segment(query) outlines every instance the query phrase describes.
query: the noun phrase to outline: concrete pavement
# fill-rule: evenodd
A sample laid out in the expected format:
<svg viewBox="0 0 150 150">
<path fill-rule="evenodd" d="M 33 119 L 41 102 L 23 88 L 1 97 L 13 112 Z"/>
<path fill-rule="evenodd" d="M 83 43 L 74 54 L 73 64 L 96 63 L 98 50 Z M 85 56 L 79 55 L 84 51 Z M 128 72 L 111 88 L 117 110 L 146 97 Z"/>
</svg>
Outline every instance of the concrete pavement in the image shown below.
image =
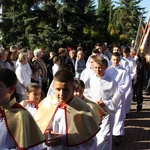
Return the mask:
<svg viewBox="0 0 150 150">
<path fill-rule="evenodd" d="M 113 149 L 111 150 L 150 150 L 150 94 L 149 96 L 143 95 L 144 98 L 142 111 L 138 112 L 136 112 L 136 102 L 132 103 L 131 108 L 131 110 L 129 114 L 127 119 L 125 119 L 125 134 L 123 138 L 122 143 L 120 146 L 117 146 L 113 145 Z"/>
</svg>

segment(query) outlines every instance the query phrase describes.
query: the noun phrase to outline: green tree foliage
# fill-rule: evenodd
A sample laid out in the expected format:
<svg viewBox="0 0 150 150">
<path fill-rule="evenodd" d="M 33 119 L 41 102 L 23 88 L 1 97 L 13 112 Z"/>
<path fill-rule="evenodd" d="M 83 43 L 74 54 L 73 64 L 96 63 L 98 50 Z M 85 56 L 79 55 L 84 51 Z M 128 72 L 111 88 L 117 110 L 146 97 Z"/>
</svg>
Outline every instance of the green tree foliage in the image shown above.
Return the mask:
<svg viewBox="0 0 150 150">
<path fill-rule="evenodd" d="M 95 8 L 93 5 L 93 1 L 89 0 L 65 0 L 61 1 L 39 0 L 40 1 L 26 0 L 25 1 L 17 0 L 9 1 L 11 0 L 5 0 L 3 3 L 3 16 L 2 29 L 3 39 L 2 41 L 4 45 L 9 46 L 8 43 L 11 44 L 19 43 L 23 46 L 28 46 L 32 48 L 41 47 L 57 49 L 61 46 L 65 46 L 70 45 L 76 47 L 78 43 L 84 43 L 86 36 L 83 31 L 86 26 L 90 28 L 95 25 L 96 21 L 95 16 Z"/>
<path fill-rule="evenodd" d="M 141 8 L 140 5 L 141 0 L 120 0 L 118 4 L 114 8 L 114 3 L 110 0 L 98 0 L 98 7 L 94 7 L 94 0 L 29 0 L 23 0 L 25 1 L 17 0 L 2 0 L 3 8 L 2 21 L 0 25 L 2 32 L 2 39 L 1 43 L 6 47 L 8 47 L 13 44 L 19 43 L 23 46 L 29 47 L 33 49 L 38 47 L 42 47 L 55 50 L 62 46 L 70 46 L 76 48 L 79 43 L 83 46 L 87 47 L 92 46 L 97 42 L 119 42 L 119 40 L 126 41 L 130 41 L 135 38 L 139 23 L 139 17 L 141 13 L 144 13 L 144 8 Z"/>
<path fill-rule="evenodd" d="M 110 40 L 113 41 L 119 41 L 119 35 L 117 29 L 112 25 L 114 24 L 110 23 L 109 24 L 107 29 L 110 35 Z"/>
<path fill-rule="evenodd" d="M 110 43 L 110 38 L 107 28 L 108 28 L 111 15 L 110 16 L 111 12 L 112 4 L 111 0 L 98 0 L 98 7 L 96 12 L 98 25 L 97 28 L 98 32 L 100 37 L 99 36 L 99 41 L 104 42 L 109 41 Z"/>
<path fill-rule="evenodd" d="M 120 36 L 120 40 L 127 40 L 125 41 L 130 42 L 134 39 L 135 39 L 137 33 L 138 27 L 140 20 L 139 22 L 139 18 L 143 12 L 144 13 L 144 8 L 142 8 L 140 6 L 140 2 L 143 0 L 120 0 L 117 5 L 117 6 L 114 10 L 114 14 L 112 19 L 112 23 L 114 27 L 115 27 L 118 32 Z"/>
<path fill-rule="evenodd" d="M 33 5 L 33 1 L 31 0 L 25 1 L 23 2 L 18 0 L 8 1 L 10 0 L 6 0 L 2 2 L 3 6 L 3 13 L 2 17 L 3 17 L 2 27 L 2 31 L 3 41 L 5 45 L 11 43 L 9 44 L 13 44 L 19 41 L 22 44 L 27 44 L 27 41 L 25 35 L 25 30 L 27 26 L 25 23 L 26 18 L 28 18 L 28 16 L 32 17 L 32 13 L 31 8 Z M 34 20 L 34 17 L 33 18 Z"/>
<path fill-rule="evenodd" d="M 58 5 L 57 4 L 58 20 L 58 29 L 61 34 L 67 34 L 70 38 L 70 44 L 72 43 L 73 45 L 71 46 L 76 47 L 80 42 L 83 46 L 84 45 L 89 42 L 86 40 L 90 40 L 91 39 L 87 39 L 87 35 L 85 34 L 84 33 L 84 29 L 86 26 L 89 30 L 90 29 L 96 24 L 95 12 L 95 8 L 93 5 L 93 1 L 89 0 L 66 0 L 62 3 Z"/>
</svg>

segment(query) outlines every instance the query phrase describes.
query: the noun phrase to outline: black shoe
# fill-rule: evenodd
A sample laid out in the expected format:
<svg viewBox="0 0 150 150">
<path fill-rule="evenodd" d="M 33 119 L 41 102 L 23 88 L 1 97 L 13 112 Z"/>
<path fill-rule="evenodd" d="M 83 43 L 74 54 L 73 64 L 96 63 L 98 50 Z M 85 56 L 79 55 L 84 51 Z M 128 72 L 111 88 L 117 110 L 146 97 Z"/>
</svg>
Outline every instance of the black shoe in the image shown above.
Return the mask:
<svg viewBox="0 0 150 150">
<path fill-rule="evenodd" d="M 129 117 L 129 113 L 126 113 L 125 115 L 125 119 L 128 119 Z"/>
<path fill-rule="evenodd" d="M 137 108 L 137 112 L 140 112 L 142 109 L 142 105 L 138 105 Z"/>
<path fill-rule="evenodd" d="M 137 102 L 137 98 L 134 96 L 133 95 L 132 102 Z"/>
<path fill-rule="evenodd" d="M 122 136 L 113 136 L 113 142 L 116 146 L 120 146 L 122 142 Z"/>
</svg>

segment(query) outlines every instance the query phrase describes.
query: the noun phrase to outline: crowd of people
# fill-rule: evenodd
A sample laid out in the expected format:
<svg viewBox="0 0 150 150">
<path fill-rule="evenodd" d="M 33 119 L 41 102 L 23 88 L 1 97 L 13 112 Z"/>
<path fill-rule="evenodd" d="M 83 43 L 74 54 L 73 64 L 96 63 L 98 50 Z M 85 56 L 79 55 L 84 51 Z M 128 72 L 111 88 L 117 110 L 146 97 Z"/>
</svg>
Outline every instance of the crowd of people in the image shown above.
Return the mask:
<svg viewBox="0 0 150 150">
<path fill-rule="evenodd" d="M 138 52 L 132 47 L 127 46 L 121 47 L 115 44 L 109 48 L 107 43 L 102 44 L 97 43 L 92 51 L 90 56 L 85 60 L 85 53 L 82 47 L 80 46 L 75 50 L 73 49 L 59 48 L 57 53 L 51 50 L 48 54 L 45 49 L 36 49 L 33 51 L 25 48 L 21 48 L 16 45 L 11 46 L 9 50 L 5 50 L 1 44 L 0 49 L 0 132 L 0 149 L 19 149 L 23 150 L 27 149 L 32 150 L 40 150 L 44 149 L 53 150 L 111 150 L 114 143 L 117 146 L 121 144 L 122 137 L 124 136 L 124 122 L 128 115 L 132 102 L 137 102 L 137 112 L 142 110 L 143 97 L 142 92 L 144 87 L 146 88 L 147 94 L 150 94 L 148 61 L 143 52 Z"/>
</svg>

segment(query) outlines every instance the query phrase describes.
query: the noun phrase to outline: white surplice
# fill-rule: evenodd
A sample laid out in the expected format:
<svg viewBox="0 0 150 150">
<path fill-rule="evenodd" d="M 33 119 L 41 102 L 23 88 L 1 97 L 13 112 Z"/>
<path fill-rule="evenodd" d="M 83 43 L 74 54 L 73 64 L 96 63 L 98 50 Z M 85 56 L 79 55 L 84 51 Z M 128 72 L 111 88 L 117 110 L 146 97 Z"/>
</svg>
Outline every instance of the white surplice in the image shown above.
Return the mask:
<svg viewBox="0 0 150 150">
<path fill-rule="evenodd" d="M 135 60 L 131 57 L 130 56 L 127 58 L 123 58 L 128 62 L 129 66 L 129 72 L 131 81 L 130 82 L 129 87 L 125 95 L 125 101 L 126 99 L 125 104 L 125 109 L 126 113 L 129 113 L 131 105 L 132 97 L 132 80 L 136 78 L 137 74 L 136 71 L 137 73 L 137 66 Z"/>
<path fill-rule="evenodd" d="M 32 116 L 34 116 L 37 110 L 36 104 L 32 103 L 32 104 L 27 101 L 29 100 L 24 100 L 21 102 L 19 103 L 24 107 L 30 112 Z"/>
<path fill-rule="evenodd" d="M 83 70 L 81 74 L 80 79 L 85 83 L 94 73 L 94 72 L 91 68 L 87 68 Z"/>
<path fill-rule="evenodd" d="M 103 108 L 108 114 L 102 119 L 102 124 L 100 125 L 101 129 L 97 134 L 97 148 L 103 150 L 111 150 L 112 146 L 112 129 L 114 121 L 114 116 L 117 110 L 118 105 L 120 101 L 120 95 L 118 87 L 118 85 L 114 79 L 106 73 L 105 73 L 103 77 L 99 78 L 94 73 L 91 78 L 89 78 L 85 84 L 85 87 L 84 96 L 88 99 L 94 102 L 97 102 L 95 101 L 100 100 L 101 98 L 105 105 Z"/>
<path fill-rule="evenodd" d="M 116 111 L 115 117 L 113 129 L 113 135 L 115 136 L 124 135 L 124 126 L 125 110 L 125 94 L 128 88 L 129 82 L 130 82 L 130 78 L 128 73 L 127 70 L 119 65 L 120 66 L 116 67 L 112 66 L 107 69 L 106 72 L 112 76 L 118 84 L 120 93 L 121 94 L 120 99 L 120 104 L 119 102 L 117 113 Z"/>
</svg>

